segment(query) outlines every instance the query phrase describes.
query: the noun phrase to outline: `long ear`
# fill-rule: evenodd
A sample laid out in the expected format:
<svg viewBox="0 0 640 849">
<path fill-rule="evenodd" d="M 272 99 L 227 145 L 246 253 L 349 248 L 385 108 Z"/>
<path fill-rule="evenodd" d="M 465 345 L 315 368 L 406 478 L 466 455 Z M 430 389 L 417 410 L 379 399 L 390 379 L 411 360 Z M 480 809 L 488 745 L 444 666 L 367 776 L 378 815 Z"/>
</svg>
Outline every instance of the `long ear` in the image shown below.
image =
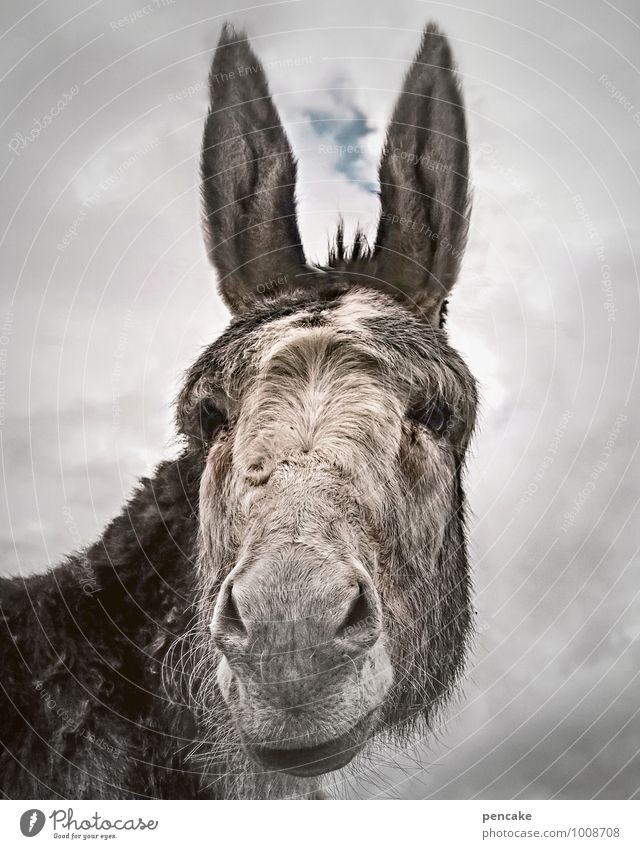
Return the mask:
<svg viewBox="0 0 640 849">
<path fill-rule="evenodd" d="M 470 207 L 468 183 L 468 153 L 465 116 L 461 92 L 456 79 L 450 45 L 434 24 L 428 24 L 416 57 L 408 72 L 388 129 L 379 170 L 381 204 L 382 208 L 373 255 L 376 277 L 393 294 L 399 296 L 435 324 L 439 323 L 442 306 L 456 279 L 466 240 Z"/>
<path fill-rule="evenodd" d="M 295 276 L 303 271 L 305 260 L 296 218 L 295 199 L 296 164 L 276 109 L 270 96 L 264 69 L 244 36 L 225 23 L 214 57 L 209 81 L 211 103 L 204 130 L 201 170 L 205 220 L 205 234 L 210 258 L 218 272 L 220 292 L 233 313 L 241 313 L 282 286 L 291 287 Z"/>
</svg>

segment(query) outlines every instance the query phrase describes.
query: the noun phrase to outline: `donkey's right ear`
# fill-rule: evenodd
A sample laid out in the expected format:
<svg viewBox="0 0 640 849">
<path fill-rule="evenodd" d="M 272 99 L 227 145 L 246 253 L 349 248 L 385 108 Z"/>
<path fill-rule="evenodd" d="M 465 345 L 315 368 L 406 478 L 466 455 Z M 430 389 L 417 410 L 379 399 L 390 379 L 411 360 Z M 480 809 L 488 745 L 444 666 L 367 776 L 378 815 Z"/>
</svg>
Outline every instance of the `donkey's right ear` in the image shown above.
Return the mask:
<svg viewBox="0 0 640 849">
<path fill-rule="evenodd" d="M 210 106 L 204 130 L 201 169 L 206 238 L 209 256 L 218 273 L 220 293 L 233 313 L 240 314 L 281 287 L 292 288 L 300 283 L 294 279 L 305 272 L 305 260 L 296 218 L 295 199 L 296 164 L 276 109 L 272 101 L 263 67 L 244 36 L 225 24 L 215 53 L 210 74 Z"/>
<path fill-rule="evenodd" d="M 381 213 L 374 250 L 375 274 L 378 284 L 435 325 L 440 325 L 443 305 L 457 277 L 466 240 L 470 207 L 466 121 L 461 91 L 455 73 L 450 45 L 434 24 L 429 24 L 425 29 L 417 55 L 406 76 L 402 92 L 396 104 L 386 138 L 379 170 Z"/>
</svg>

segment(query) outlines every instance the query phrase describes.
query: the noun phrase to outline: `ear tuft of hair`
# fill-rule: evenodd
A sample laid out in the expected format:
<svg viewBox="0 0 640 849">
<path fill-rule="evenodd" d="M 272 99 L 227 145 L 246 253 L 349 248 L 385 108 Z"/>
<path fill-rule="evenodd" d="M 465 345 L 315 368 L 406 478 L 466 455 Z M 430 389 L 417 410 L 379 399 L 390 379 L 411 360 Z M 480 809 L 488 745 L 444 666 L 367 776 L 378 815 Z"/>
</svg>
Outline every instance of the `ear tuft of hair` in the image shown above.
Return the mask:
<svg viewBox="0 0 640 849">
<path fill-rule="evenodd" d="M 360 227 L 356 228 L 351 245 L 345 244 L 344 229 L 344 222 L 340 219 L 333 239 L 329 242 L 328 251 L 327 268 L 349 272 L 354 266 L 362 262 L 367 262 L 371 257 L 371 249 L 365 233 Z"/>
</svg>

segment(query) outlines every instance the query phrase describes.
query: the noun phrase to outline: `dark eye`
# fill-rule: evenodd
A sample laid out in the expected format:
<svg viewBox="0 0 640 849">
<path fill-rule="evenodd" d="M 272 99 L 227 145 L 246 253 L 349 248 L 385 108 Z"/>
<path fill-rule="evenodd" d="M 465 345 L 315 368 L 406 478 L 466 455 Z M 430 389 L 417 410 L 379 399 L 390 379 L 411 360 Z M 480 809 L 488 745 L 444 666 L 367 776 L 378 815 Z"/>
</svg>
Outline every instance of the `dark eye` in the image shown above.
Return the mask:
<svg viewBox="0 0 640 849">
<path fill-rule="evenodd" d="M 450 417 L 449 411 L 445 404 L 433 401 L 417 407 L 410 411 L 409 415 L 411 419 L 420 425 L 427 428 L 437 436 L 442 436 L 448 428 Z"/>
<path fill-rule="evenodd" d="M 208 442 L 226 425 L 227 419 L 225 412 L 218 407 L 211 399 L 204 399 L 199 405 L 197 412 L 197 424 L 198 436 Z"/>
</svg>

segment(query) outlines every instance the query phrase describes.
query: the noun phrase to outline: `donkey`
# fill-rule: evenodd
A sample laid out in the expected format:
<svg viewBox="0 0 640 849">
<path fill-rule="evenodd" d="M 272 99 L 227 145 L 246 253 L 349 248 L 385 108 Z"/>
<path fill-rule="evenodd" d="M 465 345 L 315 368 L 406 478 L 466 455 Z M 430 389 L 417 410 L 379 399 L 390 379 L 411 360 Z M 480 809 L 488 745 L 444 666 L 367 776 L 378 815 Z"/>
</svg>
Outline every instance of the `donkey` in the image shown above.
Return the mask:
<svg viewBox="0 0 640 849">
<path fill-rule="evenodd" d="M 469 221 L 468 158 L 464 108 L 448 42 L 434 25 L 427 26 L 391 118 L 379 168 L 381 215 L 372 247 L 360 231 L 348 249 L 341 225 L 325 266 L 307 264 L 295 216 L 296 164 L 259 62 L 244 35 L 225 25 L 213 61 L 201 162 L 205 241 L 233 322 L 189 369 L 176 402 L 176 422 L 183 445 L 178 459 L 161 463 L 95 543 L 45 574 L 2 580 L 0 601 L 3 614 L 0 783 L 5 797 L 30 798 L 277 798 L 321 795 L 324 775 L 344 767 L 375 739 L 396 744 L 431 729 L 441 707 L 457 688 L 471 629 L 470 581 L 465 542 L 464 461 L 476 414 L 476 387 L 467 366 L 448 343 L 444 325 L 447 299 L 458 273 Z"/>
</svg>

